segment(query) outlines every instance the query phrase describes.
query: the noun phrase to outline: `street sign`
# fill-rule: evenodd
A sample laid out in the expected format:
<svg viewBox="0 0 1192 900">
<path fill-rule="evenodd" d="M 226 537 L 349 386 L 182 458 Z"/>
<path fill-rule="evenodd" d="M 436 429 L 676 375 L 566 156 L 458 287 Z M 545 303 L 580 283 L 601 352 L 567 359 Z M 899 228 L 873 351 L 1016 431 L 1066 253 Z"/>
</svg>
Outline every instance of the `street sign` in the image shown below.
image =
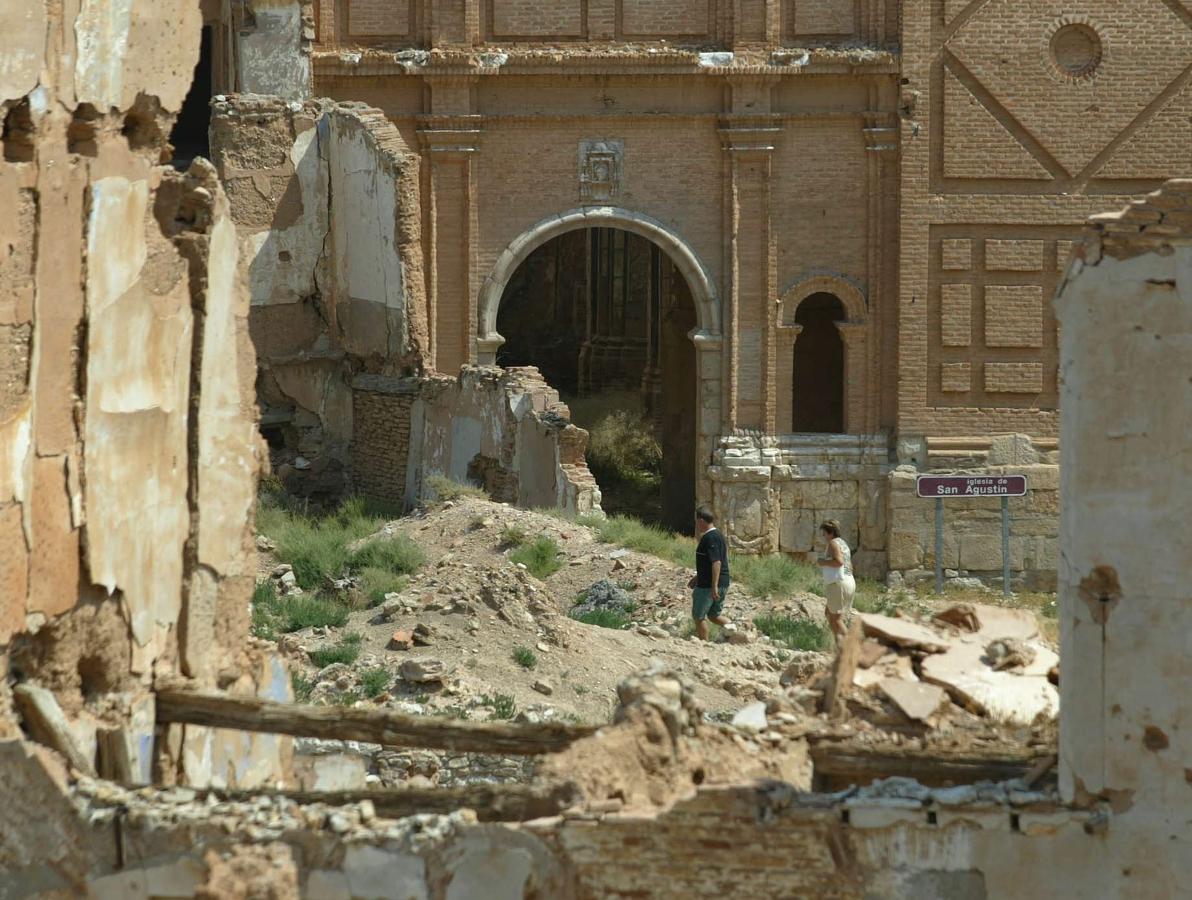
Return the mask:
<svg viewBox="0 0 1192 900">
<path fill-rule="evenodd" d="M 948 476 L 918 475 L 916 482 L 917 497 L 935 499 L 935 560 L 936 594 L 943 593 L 943 552 L 944 500 L 949 498 L 960 499 L 987 497 L 997 497 L 1001 499 L 1002 535 L 1003 596 L 1010 596 L 1010 527 L 1008 498 L 1025 496 L 1027 492 L 1027 477 L 1020 475 L 991 476 L 987 475 L 952 475 Z"/>
<path fill-rule="evenodd" d="M 1017 475 L 995 476 L 975 475 L 935 476 L 931 475 L 919 475 L 916 482 L 917 496 L 927 498 L 1015 497 L 1027 495 L 1027 476 Z"/>
</svg>

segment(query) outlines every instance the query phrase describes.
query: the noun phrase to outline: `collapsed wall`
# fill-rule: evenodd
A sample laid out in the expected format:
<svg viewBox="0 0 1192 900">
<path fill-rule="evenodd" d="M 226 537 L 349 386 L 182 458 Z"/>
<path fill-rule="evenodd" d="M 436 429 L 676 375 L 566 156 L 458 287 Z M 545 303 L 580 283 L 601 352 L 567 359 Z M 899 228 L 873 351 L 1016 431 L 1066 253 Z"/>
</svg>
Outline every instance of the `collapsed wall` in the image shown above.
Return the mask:
<svg viewBox="0 0 1192 900">
<path fill-rule="evenodd" d="M 599 509 L 599 495 L 584 459 L 587 434 L 570 424 L 567 408 L 535 371 L 464 368 L 458 378 L 428 375 L 429 313 L 422 257 L 420 162 L 382 112 L 359 104 L 316 100 L 303 103 L 248 95 L 219 98 L 213 108 L 212 148 L 241 237 L 252 297 L 250 328 L 259 359 L 258 396 L 276 473 L 291 493 L 327 501 L 352 491 L 397 508 L 408 508 L 427 494 L 427 477 L 435 474 L 483 485 L 496 499 L 586 513 Z"/>
<path fill-rule="evenodd" d="M 286 741 L 261 742 L 252 773 L 238 761 L 240 738 L 189 725 L 155 731 L 153 688 L 177 678 L 241 693 L 290 696 L 285 667 L 248 638 L 248 605 L 254 582 L 252 511 L 260 460 L 253 392 L 255 361 L 247 329 L 247 306 L 228 203 L 211 165 L 199 159 L 186 174 L 158 164 L 169 155 L 167 135 L 186 94 L 199 50 L 200 12 L 194 3 L 172 2 L 131 9 L 97 1 L 75 14 L 27 0 L 2 17 L 9 41 L 0 56 L 0 99 L 4 121 L 0 194 L 0 447 L 0 668 L 5 673 L 0 737 L 21 734 L 9 704 L 15 695 L 26 730 L 66 753 L 77 769 L 99 771 L 139 784 L 155 771 L 165 781 L 258 783 L 283 777 Z"/>
</svg>

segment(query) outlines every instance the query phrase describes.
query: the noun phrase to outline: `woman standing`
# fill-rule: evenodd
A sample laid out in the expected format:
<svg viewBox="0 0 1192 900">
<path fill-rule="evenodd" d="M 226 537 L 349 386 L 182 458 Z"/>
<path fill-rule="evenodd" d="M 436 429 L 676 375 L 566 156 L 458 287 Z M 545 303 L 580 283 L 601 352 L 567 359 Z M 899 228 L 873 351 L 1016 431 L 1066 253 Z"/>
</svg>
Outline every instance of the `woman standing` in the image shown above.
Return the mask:
<svg viewBox="0 0 1192 900">
<path fill-rule="evenodd" d="M 836 520 L 830 519 L 821 523 L 820 530 L 826 542 L 826 553 L 817 560 L 824 578 L 827 618 L 838 643 L 845 635 L 844 616 L 851 611 L 856 586 L 851 567 L 851 551 L 848 545 L 840 536 L 840 525 Z"/>
</svg>

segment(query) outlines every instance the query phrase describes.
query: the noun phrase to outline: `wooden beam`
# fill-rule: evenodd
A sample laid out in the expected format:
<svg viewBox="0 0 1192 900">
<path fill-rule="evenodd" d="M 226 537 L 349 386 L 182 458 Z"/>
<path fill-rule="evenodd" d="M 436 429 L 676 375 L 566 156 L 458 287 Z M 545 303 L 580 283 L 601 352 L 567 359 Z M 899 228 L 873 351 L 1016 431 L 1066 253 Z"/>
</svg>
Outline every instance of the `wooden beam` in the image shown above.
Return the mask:
<svg viewBox="0 0 1192 900">
<path fill-rule="evenodd" d="M 474 810 L 480 822 L 514 822 L 554 816 L 579 802 L 581 797 L 578 787 L 572 781 L 551 786 L 514 784 L 480 785 L 452 788 L 328 791 L 213 790 L 199 793 L 200 798 L 213 793 L 218 799 L 239 802 L 250 802 L 261 796 L 282 797 L 302 805 L 317 804 L 340 806 L 370 801 L 379 817 L 398 818 L 419 814 L 444 814 L 465 808 Z"/>
<path fill-rule="evenodd" d="M 1000 757 L 946 756 L 888 752 L 869 752 L 835 746 L 828 741 L 811 745 L 810 751 L 817 788 L 832 785 L 865 785 L 877 778 L 901 776 L 915 779 L 928 786 L 938 786 L 968 784 L 980 781 L 1004 781 L 1025 776 L 1039 760 L 1038 756 L 1008 756 Z"/>
<path fill-rule="evenodd" d="M 386 710 L 285 704 L 248 697 L 226 695 L 220 692 L 166 690 L 156 693 L 156 714 L 158 723 L 179 723 L 334 740 L 348 740 L 392 746 L 514 755 L 538 755 L 562 750 L 577 740 L 595 733 L 595 727 L 553 722 L 538 724 L 476 723 L 440 717 L 412 716 Z"/>
</svg>

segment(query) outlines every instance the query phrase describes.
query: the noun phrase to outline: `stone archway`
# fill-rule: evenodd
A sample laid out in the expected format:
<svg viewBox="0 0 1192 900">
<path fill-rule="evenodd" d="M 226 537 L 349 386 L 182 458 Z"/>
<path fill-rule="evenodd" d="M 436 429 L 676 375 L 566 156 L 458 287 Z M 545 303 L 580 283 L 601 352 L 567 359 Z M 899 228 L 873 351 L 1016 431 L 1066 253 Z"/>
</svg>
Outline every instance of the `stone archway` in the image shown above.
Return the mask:
<svg viewBox="0 0 1192 900">
<path fill-rule="evenodd" d="M 495 365 L 496 353 L 503 339 L 497 330 L 497 317 L 501 299 L 512 275 L 534 250 L 554 238 L 571 231 L 592 228 L 616 228 L 640 235 L 657 245 L 672 261 L 686 280 L 692 294 L 697 316 L 697 329 L 690 335 L 700 351 L 715 346 L 718 353 L 721 334 L 720 300 L 706 268 L 688 244 L 661 222 L 647 215 L 616 207 L 594 207 L 574 209 L 542 220 L 514 240 L 498 257 L 491 271 L 481 284 L 478 297 L 477 363 L 481 365 Z"/>
<path fill-rule="evenodd" d="M 483 365 L 536 365 L 574 406 L 575 422 L 589 428 L 599 421 L 586 398 L 599 396 L 636 415 L 624 397 L 626 386 L 642 373 L 640 411 L 654 424 L 663 448 L 662 493 L 657 521 L 678 528 L 689 527 L 692 504 L 710 499 L 705 467 L 711 462 L 712 444 L 720 423 L 720 306 L 707 271 L 685 242 L 655 219 L 625 210 L 604 207 L 569 212 L 542 221 L 509 244 L 482 285 L 477 301 L 477 358 Z M 643 248 L 651 248 L 653 310 L 644 367 L 637 358 L 641 337 L 613 309 L 607 322 L 595 310 L 604 309 L 591 279 L 598 277 L 598 248 L 607 247 L 611 237 L 624 246 L 625 282 L 638 285 Z M 591 300 L 587 337 L 576 345 L 574 330 L 584 331 L 584 303 L 574 289 L 586 267 L 573 258 L 587 247 L 589 252 L 588 296 Z M 577 357 L 576 372 L 564 372 L 569 357 Z M 626 317 L 641 309 L 621 302 Z M 613 383 L 609 397 L 598 382 Z M 604 490 L 610 508 L 615 494 Z M 614 478 L 601 489 L 619 484 Z"/>
</svg>

